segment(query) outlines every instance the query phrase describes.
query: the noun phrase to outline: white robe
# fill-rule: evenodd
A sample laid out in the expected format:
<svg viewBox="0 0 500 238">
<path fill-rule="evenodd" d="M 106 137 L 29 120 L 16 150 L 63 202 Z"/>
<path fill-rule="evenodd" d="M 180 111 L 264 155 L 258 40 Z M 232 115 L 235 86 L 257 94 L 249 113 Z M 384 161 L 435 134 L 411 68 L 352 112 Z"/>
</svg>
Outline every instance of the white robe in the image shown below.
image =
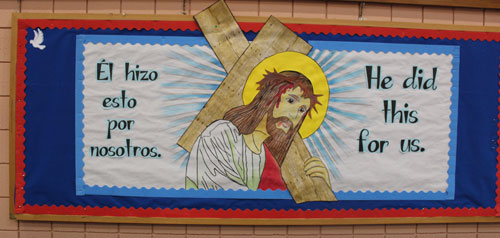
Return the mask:
<svg viewBox="0 0 500 238">
<path fill-rule="evenodd" d="M 199 189 L 210 189 L 257 190 L 265 164 L 265 152 L 264 145 L 261 146 L 260 154 L 253 153 L 245 144 L 243 137 L 235 126 L 230 121 L 222 120 L 218 120 L 209 125 L 201 135 L 197 139 L 192 149 L 187 166 L 186 175 L 186 189 L 192 188 Z"/>
</svg>

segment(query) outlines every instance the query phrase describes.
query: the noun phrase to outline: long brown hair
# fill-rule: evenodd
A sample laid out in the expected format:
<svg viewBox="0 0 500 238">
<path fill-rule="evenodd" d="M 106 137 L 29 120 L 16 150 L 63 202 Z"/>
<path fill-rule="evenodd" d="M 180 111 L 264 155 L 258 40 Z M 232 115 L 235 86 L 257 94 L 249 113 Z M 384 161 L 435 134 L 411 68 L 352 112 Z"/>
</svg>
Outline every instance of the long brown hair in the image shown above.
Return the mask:
<svg viewBox="0 0 500 238">
<path fill-rule="evenodd" d="M 284 160 L 294 136 L 298 131 L 306 115 L 311 116 L 311 109 L 316 110 L 315 105 L 320 104 L 317 99 L 318 95 L 313 94 L 312 86 L 309 80 L 303 75 L 299 73 L 291 71 L 277 72 L 270 72 L 266 70 L 266 73 L 261 81 L 259 81 L 258 93 L 251 103 L 231 109 L 224 116 L 224 120 L 229 120 L 236 126 L 241 134 L 251 134 L 256 128 L 266 114 L 268 115 L 268 120 L 279 120 L 283 118 L 272 118 L 272 114 L 274 107 L 279 105 L 281 96 L 288 89 L 294 89 L 299 86 L 303 92 L 302 96 L 310 99 L 311 104 L 308 110 L 302 117 L 297 125 L 286 133 L 279 133 L 273 130 L 274 123 L 268 123 L 267 128 L 270 135 L 264 142 L 267 147 L 280 166 Z"/>
</svg>

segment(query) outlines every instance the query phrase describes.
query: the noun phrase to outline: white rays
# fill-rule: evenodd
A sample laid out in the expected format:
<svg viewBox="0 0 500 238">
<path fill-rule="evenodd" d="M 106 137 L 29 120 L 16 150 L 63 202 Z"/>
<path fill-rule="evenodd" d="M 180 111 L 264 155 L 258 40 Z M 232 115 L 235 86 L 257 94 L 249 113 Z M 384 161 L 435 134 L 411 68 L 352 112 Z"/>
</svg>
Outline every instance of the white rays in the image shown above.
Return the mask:
<svg viewBox="0 0 500 238">
<path fill-rule="evenodd" d="M 364 72 L 360 69 L 355 69 L 353 66 L 359 61 L 355 58 L 349 57 L 345 51 L 338 51 L 320 50 L 316 49 L 309 54 L 322 68 L 327 78 L 330 91 L 330 95 L 327 114 L 322 124 L 318 130 L 309 137 L 305 139 L 305 143 L 312 155 L 320 158 L 327 163 L 333 178 L 339 178 L 342 176 L 336 168 L 336 164 L 342 160 L 342 157 L 347 155 L 345 142 L 342 139 L 341 135 L 347 133 L 350 129 L 350 125 L 357 122 L 362 122 L 365 117 L 361 111 L 352 109 L 366 104 L 365 100 L 361 97 L 353 97 L 353 92 L 365 87 L 362 80 Z"/>
<path fill-rule="evenodd" d="M 166 118 L 169 128 L 166 132 L 178 139 L 184 132 L 200 111 L 225 77 L 226 73 L 211 49 L 207 46 L 186 46 L 173 45 L 167 53 L 168 59 L 163 69 L 163 73 L 168 74 L 167 78 L 161 87 L 164 94 L 163 114 Z M 183 168 L 186 165 L 189 154 L 182 148 L 176 144 L 178 140 L 168 141 L 172 160 L 181 160 Z"/>
<path fill-rule="evenodd" d="M 363 88 L 363 71 L 355 69 L 351 66 L 356 65 L 357 59 L 350 57 L 344 52 L 324 50 L 315 50 L 310 53 L 310 57 L 317 61 L 325 73 L 330 90 L 330 97 L 328 107 L 328 112 L 320 128 L 313 134 L 304 140 L 312 155 L 323 159 L 327 164 L 333 177 L 337 178 L 341 176 L 335 166 L 347 153 L 345 143 L 342 139 L 342 135 L 348 132 L 353 122 L 362 122 L 365 117 L 359 110 L 351 109 L 367 104 L 362 97 L 354 97 L 351 93 Z M 169 59 L 162 71 L 169 75 L 167 79 L 162 85 L 165 100 L 163 113 L 169 126 L 168 132 L 179 138 L 202 108 L 225 77 L 226 73 L 211 49 L 206 46 L 181 46 L 175 45 L 167 54 Z M 171 141 L 169 146 L 172 150 L 172 160 L 183 160 L 185 166 L 188 156 L 187 152 L 177 145 L 175 141 Z"/>
</svg>

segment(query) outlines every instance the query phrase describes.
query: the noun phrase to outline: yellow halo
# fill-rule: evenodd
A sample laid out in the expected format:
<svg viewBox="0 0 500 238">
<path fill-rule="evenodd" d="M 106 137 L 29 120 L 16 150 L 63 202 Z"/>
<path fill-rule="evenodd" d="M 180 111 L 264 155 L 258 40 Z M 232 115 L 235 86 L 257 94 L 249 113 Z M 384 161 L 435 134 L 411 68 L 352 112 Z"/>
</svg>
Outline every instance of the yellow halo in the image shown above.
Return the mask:
<svg viewBox="0 0 500 238">
<path fill-rule="evenodd" d="M 282 52 L 269 57 L 260 62 L 252 71 L 250 74 L 243 90 L 243 103 L 246 105 L 250 103 L 258 93 L 258 82 L 263 79 L 266 70 L 272 72 L 275 70 L 278 72 L 289 71 L 293 71 L 301 73 L 309 79 L 313 87 L 313 93 L 319 95 L 318 100 L 321 104 L 316 104 L 317 112 L 311 109 L 311 117 L 307 116 L 306 117 L 299 131 L 302 138 L 306 138 L 315 132 L 321 125 L 325 117 L 327 110 L 329 98 L 329 86 L 325 75 L 320 66 L 311 58 L 303 54 L 296 52 Z"/>
</svg>

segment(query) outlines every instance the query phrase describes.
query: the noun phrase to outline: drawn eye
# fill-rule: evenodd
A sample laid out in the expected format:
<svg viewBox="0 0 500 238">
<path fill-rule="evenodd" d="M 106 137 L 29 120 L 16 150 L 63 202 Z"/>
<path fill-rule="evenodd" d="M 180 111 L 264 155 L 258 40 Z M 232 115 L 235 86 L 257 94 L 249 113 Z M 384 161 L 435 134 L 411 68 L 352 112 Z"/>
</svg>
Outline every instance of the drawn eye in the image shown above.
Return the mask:
<svg viewBox="0 0 500 238">
<path fill-rule="evenodd" d="M 299 110 L 300 113 L 303 113 L 307 110 L 303 107 L 300 107 Z"/>
<path fill-rule="evenodd" d="M 286 98 L 286 101 L 291 104 L 295 102 L 296 101 L 292 98 Z"/>
</svg>

